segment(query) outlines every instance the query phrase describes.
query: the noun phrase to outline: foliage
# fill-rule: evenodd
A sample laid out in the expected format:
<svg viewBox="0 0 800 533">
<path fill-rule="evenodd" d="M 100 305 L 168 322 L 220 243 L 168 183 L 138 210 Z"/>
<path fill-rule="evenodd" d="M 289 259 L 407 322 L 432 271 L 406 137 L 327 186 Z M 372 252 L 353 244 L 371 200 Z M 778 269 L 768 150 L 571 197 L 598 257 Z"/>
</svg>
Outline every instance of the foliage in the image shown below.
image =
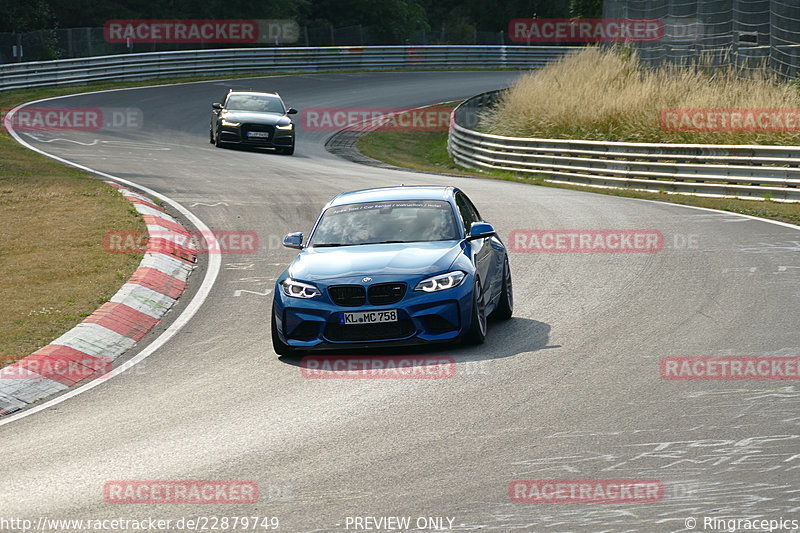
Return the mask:
<svg viewBox="0 0 800 533">
<path fill-rule="evenodd" d="M 57 17 L 46 0 L 28 0 L 24 1 L 16 0 L 0 0 L 0 11 L 3 15 L 0 19 L 0 31 L 21 33 L 41 29 L 52 29 L 58 27 L 58 22 Z"/>
<path fill-rule="evenodd" d="M 338 27 L 356 25 L 372 26 L 389 40 L 398 42 L 418 30 L 445 30 L 449 27 L 470 28 L 474 31 L 498 31 L 506 29 L 510 20 L 516 18 L 569 17 L 571 4 L 594 4 L 600 0 L 510 0 L 500 3 L 490 0 L 283 0 L 279 2 L 262 2 L 250 0 L 164 0 L 157 2 L 144 0 L 0 0 L 0 32 L 24 32 L 42 29 L 90 27 L 101 27 L 108 19 L 271 19 L 292 18 L 301 25 Z"/>
<path fill-rule="evenodd" d="M 570 16 L 573 18 L 601 18 L 603 14 L 602 0 L 570 0 Z"/>
</svg>

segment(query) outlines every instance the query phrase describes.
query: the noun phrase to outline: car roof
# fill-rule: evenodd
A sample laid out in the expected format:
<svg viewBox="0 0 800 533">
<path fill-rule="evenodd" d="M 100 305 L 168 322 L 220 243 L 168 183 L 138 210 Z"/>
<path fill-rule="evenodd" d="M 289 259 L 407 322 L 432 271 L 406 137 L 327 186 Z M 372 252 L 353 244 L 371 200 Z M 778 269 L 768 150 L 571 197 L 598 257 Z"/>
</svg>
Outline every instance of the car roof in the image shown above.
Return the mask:
<svg viewBox="0 0 800 533">
<path fill-rule="evenodd" d="M 249 91 L 238 91 L 230 90 L 229 95 L 233 94 L 242 95 L 251 95 L 256 96 L 254 95 L 265 96 L 280 97 L 277 92 L 271 92 Z"/>
<path fill-rule="evenodd" d="M 340 193 L 331 200 L 326 207 L 355 203 L 396 200 L 438 200 L 451 201 L 458 189 L 448 186 L 428 186 L 420 185 L 418 186 L 398 186 L 366 189 Z"/>
</svg>

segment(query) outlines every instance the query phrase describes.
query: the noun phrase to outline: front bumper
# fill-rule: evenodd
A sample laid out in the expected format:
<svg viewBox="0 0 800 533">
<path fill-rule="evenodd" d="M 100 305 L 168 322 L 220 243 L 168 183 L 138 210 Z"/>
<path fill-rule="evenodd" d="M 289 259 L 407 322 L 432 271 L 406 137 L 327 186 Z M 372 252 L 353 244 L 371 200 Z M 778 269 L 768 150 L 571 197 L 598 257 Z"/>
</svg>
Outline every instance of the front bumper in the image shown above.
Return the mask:
<svg viewBox="0 0 800 533">
<path fill-rule="evenodd" d="M 220 141 L 227 143 L 261 147 L 290 147 L 294 144 L 295 136 L 295 130 L 282 130 L 270 125 L 260 125 L 243 123 L 238 126 L 220 126 L 219 131 Z"/>
<path fill-rule="evenodd" d="M 472 305 L 472 279 L 466 279 L 457 287 L 435 293 L 415 292 L 411 286 L 407 288 L 404 297 L 397 303 L 377 306 L 368 304 L 357 306 L 343 306 L 335 304 L 330 298 L 326 286 L 318 286 L 323 294 L 307 300 L 285 296 L 279 282 L 275 288 L 274 311 L 278 333 L 284 343 L 293 348 L 308 350 L 359 348 L 377 346 L 401 346 L 455 341 L 461 338 L 465 329 L 469 327 Z M 398 313 L 398 322 L 370 324 L 341 324 L 341 314 L 347 312 L 383 311 L 396 309 Z"/>
</svg>

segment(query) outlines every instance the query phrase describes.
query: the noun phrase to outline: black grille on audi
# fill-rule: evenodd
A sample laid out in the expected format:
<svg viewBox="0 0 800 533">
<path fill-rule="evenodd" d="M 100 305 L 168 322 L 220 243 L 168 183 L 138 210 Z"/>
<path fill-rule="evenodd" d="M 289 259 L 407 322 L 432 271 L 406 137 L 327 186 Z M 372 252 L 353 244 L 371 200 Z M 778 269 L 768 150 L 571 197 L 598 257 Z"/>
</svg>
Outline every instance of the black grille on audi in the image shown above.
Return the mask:
<svg viewBox="0 0 800 533">
<path fill-rule="evenodd" d="M 406 283 L 400 282 L 395 283 L 383 283 L 371 285 L 368 290 L 368 294 L 369 302 L 373 305 L 389 305 L 400 301 L 404 296 L 406 289 Z"/>
<path fill-rule="evenodd" d="M 270 141 L 274 133 L 274 126 L 270 125 L 256 124 L 244 124 L 242 127 L 242 135 L 245 140 L 257 142 L 260 141 Z M 265 136 L 252 136 L 247 134 L 250 132 L 258 132 L 268 134 Z"/>
<path fill-rule="evenodd" d="M 352 307 L 363 305 L 366 303 L 366 291 L 364 287 L 360 285 L 339 285 L 329 287 L 328 292 L 331 299 L 335 304 L 343 306 Z"/>
</svg>

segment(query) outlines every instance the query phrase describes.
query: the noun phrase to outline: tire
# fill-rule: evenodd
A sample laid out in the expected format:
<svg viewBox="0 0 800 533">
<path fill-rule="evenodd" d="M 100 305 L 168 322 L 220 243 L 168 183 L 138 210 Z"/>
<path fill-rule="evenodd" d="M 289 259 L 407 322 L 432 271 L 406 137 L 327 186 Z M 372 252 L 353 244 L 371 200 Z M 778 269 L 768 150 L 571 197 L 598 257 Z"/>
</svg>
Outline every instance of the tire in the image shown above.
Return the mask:
<svg viewBox="0 0 800 533">
<path fill-rule="evenodd" d="M 488 322 L 485 310 L 485 304 L 480 297 L 481 289 L 480 281 L 476 279 L 473 290 L 473 301 L 470 325 L 469 329 L 466 334 L 465 338 L 466 344 L 478 345 L 483 344 L 486 337 Z"/>
<path fill-rule="evenodd" d="M 214 139 L 214 145 L 219 148 L 220 146 L 221 148 L 223 143 L 220 139 L 220 136 L 218 131 L 217 134 Z"/>
<path fill-rule="evenodd" d="M 295 148 L 294 143 L 291 147 L 285 148 L 277 148 L 277 152 L 280 154 L 287 155 L 293 155 Z"/>
<path fill-rule="evenodd" d="M 493 316 L 501 320 L 506 320 L 510 319 L 513 313 L 513 288 L 509 263 L 507 256 L 504 261 L 503 283 L 501 293 L 500 299 L 496 308 L 493 312 Z"/>
<path fill-rule="evenodd" d="M 277 326 L 275 318 L 274 305 L 271 316 L 271 331 L 273 348 L 278 356 L 288 356 L 295 355 L 296 351 L 281 340 L 277 330 Z"/>
<path fill-rule="evenodd" d="M 215 144 L 215 140 L 214 137 L 213 132 L 210 128 L 209 132 L 210 136 L 210 140 L 208 141 L 212 144 Z"/>
</svg>

